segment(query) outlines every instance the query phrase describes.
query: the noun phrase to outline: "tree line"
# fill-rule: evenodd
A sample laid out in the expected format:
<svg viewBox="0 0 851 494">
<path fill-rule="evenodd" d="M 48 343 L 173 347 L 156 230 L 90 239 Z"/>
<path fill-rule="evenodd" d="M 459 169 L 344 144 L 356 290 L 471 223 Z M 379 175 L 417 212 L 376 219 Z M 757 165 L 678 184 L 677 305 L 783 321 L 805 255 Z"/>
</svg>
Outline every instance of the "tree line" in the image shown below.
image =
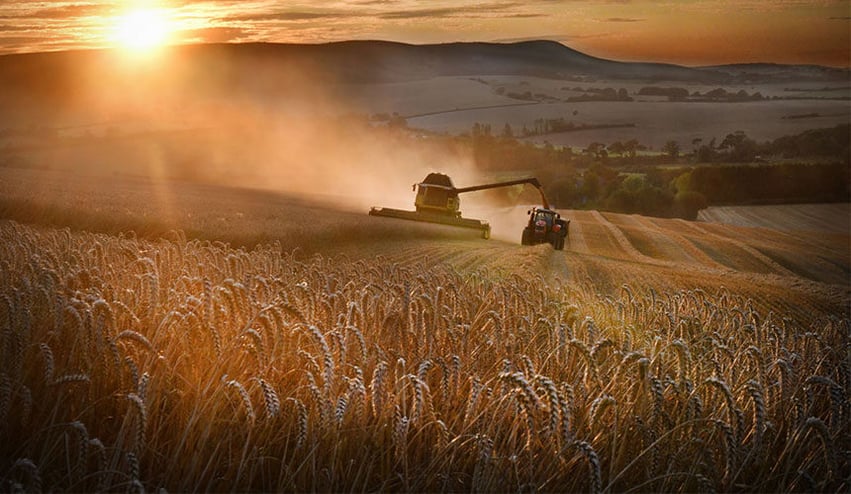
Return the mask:
<svg viewBox="0 0 851 494">
<path fill-rule="evenodd" d="M 848 159 L 849 125 L 842 125 L 827 129 L 816 129 L 758 144 L 741 132 L 730 133 L 718 144 L 715 139 L 682 156 L 679 143 L 670 140 L 663 148 L 663 154 L 639 155 L 646 147 L 635 139 L 609 144 L 593 143 L 579 152 L 547 143 L 538 145 L 518 140 L 505 132 L 494 136 L 489 126 L 477 124 L 472 133 L 454 138 L 459 144 L 471 147 L 475 162 L 480 169 L 493 173 L 527 171 L 540 177 L 551 202 L 558 208 L 596 209 L 661 217 L 695 218 L 699 210 L 710 205 L 730 204 L 832 202 L 851 200 Z M 811 157 L 832 158 L 829 162 L 806 164 L 801 162 Z M 780 163 L 773 158 L 800 159 L 798 163 Z M 757 159 L 760 154 L 771 158 L 772 162 Z M 703 146 L 712 152 L 700 151 Z"/>
</svg>

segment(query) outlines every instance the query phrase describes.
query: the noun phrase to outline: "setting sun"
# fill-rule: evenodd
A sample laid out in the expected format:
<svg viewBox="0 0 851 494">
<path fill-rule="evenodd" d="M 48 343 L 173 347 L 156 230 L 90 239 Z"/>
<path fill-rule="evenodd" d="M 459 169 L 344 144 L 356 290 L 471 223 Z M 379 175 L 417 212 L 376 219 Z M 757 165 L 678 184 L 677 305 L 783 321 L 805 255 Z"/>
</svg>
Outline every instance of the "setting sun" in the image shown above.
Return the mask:
<svg viewBox="0 0 851 494">
<path fill-rule="evenodd" d="M 135 51 L 147 51 L 163 45 L 167 40 L 169 33 L 168 21 L 162 11 L 150 9 L 133 10 L 119 18 L 116 25 L 115 37 L 118 44 L 127 49 Z"/>
</svg>

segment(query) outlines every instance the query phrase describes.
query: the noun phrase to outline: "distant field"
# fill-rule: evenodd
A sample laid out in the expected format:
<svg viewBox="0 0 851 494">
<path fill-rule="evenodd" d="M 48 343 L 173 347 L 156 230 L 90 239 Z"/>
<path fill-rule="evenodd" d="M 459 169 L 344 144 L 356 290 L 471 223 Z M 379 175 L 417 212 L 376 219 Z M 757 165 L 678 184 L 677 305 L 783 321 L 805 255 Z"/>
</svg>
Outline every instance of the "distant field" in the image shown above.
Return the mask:
<svg viewBox="0 0 851 494">
<path fill-rule="evenodd" d="M 405 82 L 360 85 L 352 87 L 341 87 L 347 96 L 347 103 L 362 111 L 370 113 L 397 113 L 404 116 L 433 112 L 484 106 L 517 104 L 523 102 L 497 94 L 487 85 L 468 77 L 438 77 L 429 79 Z"/>
<path fill-rule="evenodd" d="M 693 139 L 702 139 L 705 144 L 715 137 L 719 142 L 729 133 L 741 130 L 759 142 L 798 133 L 811 128 L 830 127 L 851 122 L 851 108 L 846 100 L 808 99 L 784 99 L 733 103 L 725 102 L 667 102 L 664 98 L 636 95 L 643 86 L 686 88 L 690 93 L 705 93 L 719 86 L 674 82 L 608 81 L 603 80 L 581 81 L 556 80 L 516 76 L 486 76 L 482 77 L 440 77 L 420 81 L 367 85 L 345 88 L 357 110 L 371 113 L 396 113 L 407 117 L 410 127 L 455 134 L 469 132 L 474 122 L 490 124 L 494 133 L 500 133 L 507 122 L 518 136 L 521 127 L 533 128 L 535 119 L 561 118 L 582 125 L 636 124 L 634 128 L 622 128 L 578 131 L 532 137 L 532 141 L 583 148 L 592 142 L 610 143 L 616 140 L 636 139 L 657 150 L 670 140 L 678 141 L 684 150 L 690 150 Z M 724 86 L 731 93 L 743 90 L 749 94 L 759 93 L 766 98 L 849 98 L 851 89 L 839 85 L 830 91 L 824 90 L 824 83 L 777 84 Z M 574 88 L 624 88 L 635 102 L 552 102 L 582 95 Z M 510 93 L 526 93 L 552 99 L 546 102 L 532 102 L 506 97 Z"/>
<path fill-rule="evenodd" d="M 774 230 L 843 234 L 848 235 L 851 230 L 851 204 L 845 203 L 837 204 L 799 204 L 777 205 L 739 206 L 718 206 L 705 209 L 699 212 L 698 219 L 702 221 L 749 227 L 769 228 Z"/>
<path fill-rule="evenodd" d="M 799 133 L 810 128 L 830 127 L 849 122 L 851 113 L 847 102 L 835 101 L 796 100 L 791 101 L 768 101 L 737 103 L 659 102 L 604 102 L 552 103 L 504 108 L 490 108 L 431 115 L 409 119 L 409 125 L 438 132 L 460 133 L 469 131 L 474 122 L 489 123 L 498 134 L 507 122 L 517 131 L 524 125 L 534 129 L 534 120 L 540 118 L 563 118 L 583 125 L 634 124 L 636 127 L 567 132 L 533 137 L 529 139 L 538 142 L 548 141 L 552 144 L 583 148 L 592 142 L 608 143 L 633 139 L 659 150 L 669 140 L 678 141 L 684 150 L 690 150 L 694 139 L 702 139 L 704 144 L 715 138 L 719 142 L 729 133 L 741 130 L 754 139 L 762 141 Z M 783 119 L 785 115 L 818 114 L 822 116 L 808 118 Z"/>
<path fill-rule="evenodd" d="M 144 106 L 134 107 L 131 119 L 121 113 L 109 118 L 82 112 L 50 119 L 60 130 L 60 136 L 113 133 L 118 136 L 150 131 L 146 138 L 164 141 L 158 146 L 188 162 L 193 158 L 181 148 L 205 142 L 214 134 L 214 146 L 222 147 L 222 139 L 215 131 L 245 119 L 245 130 L 279 132 L 281 139 L 302 137 L 291 134 L 292 122 L 347 114 L 403 116 L 411 128 L 454 134 L 469 132 L 475 122 L 490 124 L 495 135 L 501 133 L 506 122 L 511 125 L 516 136 L 520 136 L 522 127 L 534 128 L 535 120 L 561 118 L 578 126 L 633 125 L 633 127 L 583 130 L 530 137 L 533 142 L 584 148 L 591 142 L 608 143 L 635 139 L 657 151 L 669 140 L 677 140 L 684 152 L 690 151 L 695 138 L 707 144 L 714 138 L 719 142 L 729 133 L 741 130 L 754 139 L 761 141 L 799 133 L 807 129 L 830 127 L 851 122 L 851 107 L 846 99 L 788 99 L 741 102 L 669 102 L 660 97 L 636 95 L 644 86 L 679 87 L 704 93 L 716 86 L 673 82 L 609 81 L 602 80 L 582 82 L 517 76 L 455 77 L 448 76 L 405 82 L 340 85 L 312 97 L 319 101 L 314 107 L 305 103 L 298 92 L 284 96 L 274 105 L 261 105 L 262 120 L 253 120 L 244 114 L 257 109 L 252 104 L 229 104 L 186 101 L 171 102 L 180 109 L 164 109 L 164 115 Z M 728 92 L 745 91 L 749 94 L 760 92 L 764 97 L 797 98 L 848 98 L 851 92 L 847 87 L 824 92 L 817 83 L 757 86 L 725 86 Z M 602 88 L 625 89 L 634 102 L 592 101 L 567 103 L 563 100 L 585 94 L 574 89 Z M 18 125 L 11 116 L 6 125 L 25 129 L 39 125 L 21 117 Z M 320 122 L 315 132 L 343 135 L 347 129 L 327 129 L 327 123 Z M 21 139 L 0 134 L 0 146 L 17 144 Z M 508 97 L 511 93 L 533 95 L 532 101 Z M 241 149 L 236 155 L 254 156 L 257 152 Z M 244 140 L 226 143 L 228 148 L 239 148 Z M 26 104 L 15 110 L 29 117 Z M 44 151 L 31 150 L 27 152 L 43 155 Z"/>
</svg>

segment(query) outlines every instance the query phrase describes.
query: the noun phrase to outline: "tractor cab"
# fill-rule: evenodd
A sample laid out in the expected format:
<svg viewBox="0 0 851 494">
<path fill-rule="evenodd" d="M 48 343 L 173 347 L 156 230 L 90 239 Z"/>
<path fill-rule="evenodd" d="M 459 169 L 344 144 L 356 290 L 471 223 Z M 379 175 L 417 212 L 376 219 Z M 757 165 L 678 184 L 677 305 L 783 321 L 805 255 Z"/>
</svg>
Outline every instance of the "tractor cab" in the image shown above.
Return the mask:
<svg viewBox="0 0 851 494">
<path fill-rule="evenodd" d="M 548 229 L 552 228 L 553 220 L 561 216 L 556 213 L 554 215 L 553 212 L 549 210 L 541 209 L 536 209 L 534 214 L 530 220 L 530 222 L 534 224 L 536 229 L 544 227 Z M 531 215 L 531 211 L 529 214 Z"/>
</svg>

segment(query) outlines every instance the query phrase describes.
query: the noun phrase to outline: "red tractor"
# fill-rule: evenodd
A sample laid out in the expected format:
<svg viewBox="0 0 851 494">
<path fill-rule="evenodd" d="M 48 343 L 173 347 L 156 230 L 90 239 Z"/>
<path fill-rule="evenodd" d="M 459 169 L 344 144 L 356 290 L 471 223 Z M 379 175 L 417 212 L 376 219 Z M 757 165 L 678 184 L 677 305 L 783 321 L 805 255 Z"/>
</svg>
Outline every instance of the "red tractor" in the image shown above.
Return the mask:
<svg viewBox="0 0 851 494">
<path fill-rule="evenodd" d="M 570 220 L 561 219 L 560 215 L 554 211 L 549 209 L 535 207 L 528 211 L 529 221 L 522 233 L 521 245 L 535 245 L 543 243 L 549 243 L 557 250 L 563 250 L 568 232 Z"/>
</svg>

